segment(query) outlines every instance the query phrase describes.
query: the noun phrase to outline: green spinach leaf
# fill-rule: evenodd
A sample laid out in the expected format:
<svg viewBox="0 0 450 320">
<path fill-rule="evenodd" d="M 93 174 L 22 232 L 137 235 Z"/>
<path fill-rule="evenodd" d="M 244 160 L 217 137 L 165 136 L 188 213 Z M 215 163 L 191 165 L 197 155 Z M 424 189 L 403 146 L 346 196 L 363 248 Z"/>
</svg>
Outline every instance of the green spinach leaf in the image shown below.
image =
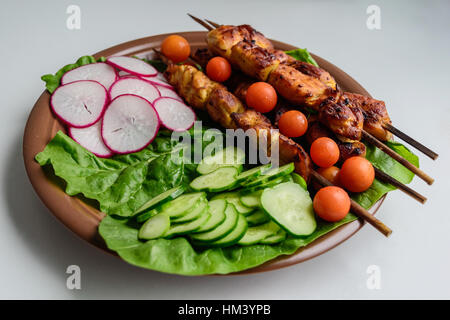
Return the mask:
<svg viewBox="0 0 450 320">
<path fill-rule="evenodd" d="M 70 195 L 82 194 L 87 198 L 97 200 L 100 205 L 100 210 L 108 214 L 113 214 L 121 216 L 131 216 L 142 205 L 155 196 L 182 183 L 184 174 L 183 149 L 173 144 L 169 137 L 157 137 L 151 145 L 142 151 L 133 154 L 116 156 L 109 159 L 98 158 L 63 133 L 59 131 L 42 152 L 37 155 L 36 159 L 41 166 L 49 164 L 53 166 L 55 174 L 66 181 L 66 193 Z"/>
<path fill-rule="evenodd" d="M 350 215 L 336 223 L 329 223 L 319 222 L 316 231 L 311 235 L 303 239 L 290 238 L 277 245 L 266 245 L 236 246 L 221 248 L 200 249 L 193 247 L 187 239 L 183 237 L 171 239 L 163 239 L 151 240 L 144 242 L 137 239 L 138 230 L 126 220 L 121 220 L 108 216 L 103 219 L 99 227 L 99 232 L 105 241 L 109 249 L 116 251 L 121 258 L 132 265 L 163 272 L 186 275 L 223 274 L 245 270 L 257 266 L 278 256 L 291 254 L 319 237 L 344 224 L 357 219 Z"/>
<path fill-rule="evenodd" d="M 313 65 L 317 67 L 318 67 L 318 64 L 317 63 L 308 51 L 307 49 L 303 49 L 300 48 L 292 50 L 288 51 L 285 51 L 285 53 L 291 56 L 297 60 L 312 64 Z"/>
</svg>

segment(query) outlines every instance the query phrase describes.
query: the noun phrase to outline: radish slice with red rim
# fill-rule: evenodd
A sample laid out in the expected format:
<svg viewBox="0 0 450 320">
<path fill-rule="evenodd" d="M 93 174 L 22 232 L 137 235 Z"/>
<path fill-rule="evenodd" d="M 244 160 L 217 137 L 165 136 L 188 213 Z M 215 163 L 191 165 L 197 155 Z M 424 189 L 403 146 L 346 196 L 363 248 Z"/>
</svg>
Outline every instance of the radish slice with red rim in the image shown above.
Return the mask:
<svg viewBox="0 0 450 320">
<path fill-rule="evenodd" d="M 147 63 L 142 60 L 136 58 L 123 56 L 114 56 L 107 59 L 106 62 L 111 65 L 119 69 L 135 75 L 149 77 L 157 75 L 158 71 L 151 65 Z"/>
<path fill-rule="evenodd" d="M 158 113 L 161 123 L 167 128 L 174 131 L 183 131 L 187 130 L 193 126 L 196 116 L 193 110 L 181 101 L 177 99 L 169 97 L 162 97 L 155 100 L 154 105 L 155 108 Z"/>
<path fill-rule="evenodd" d="M 50 104 L 52 109 L 56 116 L 71 127 L 81 128 L 90 126 L 100 119 L 104 111 L 108 101 L 108 93 L 105 87 L 96 81 L 90 80 L 78 80 L 58 87 L 53 93 L 50 99 Z"/>
<path fill-rule="evenodd" d="M 106 158 L 112 156 L 113 152 L 104 144 L 101 134 L 101 120 L 93 125 L 85 128 L 77 128 L 69 127 L 68 131 L 70 136 L 78 143 L 83 147 L 97 156 Z"/>
<path fill-rule="evenodd" d="M 158 72 L 158 73 L 154 78 L 154 80 L 162 80 L 160 81 L 168 84 L 168 82 L 166 78 L 163 73 Z M 151 78 L 150 80 L 152 80 Z"/>
<path fill-rule="evenodd" d="M 168 89 L 175 90 L 173 86 L 169 84 L 162 73 L 159 73 L 155 76 L 151 77 L 137 76 L 121 70 L 120 72 L 119 70 L 119 76 L 120 78 L 129 77 L 137 77 L 144 80 L 149 82 L 154 85 L 161 87 L 163 87 Z"/>
<path fill-rule="evenodd" d="M 139 78 L 130 76 L 125 76 L 127 77 L 123 77 L 114 83 L 109 90 L 110 98 L 113 99 L 120 95 L 127 94 L 132 94 L 137 95 L 151 102 L 152 102 L 161 96 L 161 95 L 157 87 L 149 82 Z"/>
<path fill-rule="evenodd" d="M 144 79 L 155 85 L 159 87 L 161 87 L 172 90 L 173 91 L 175 90 L 173 86 L 166 82 L 156 77 L 152 78 L 142 78 Z"/>
<path fill-rule="evenodd" d="M 159 91 L 160 91 L 161 97 L 170 97 L 178 100 L 183 101 L 181 97 L 177 94 L 175 90 L 168 88 L 164 86 L 158 85 L 160 84 L 155 84 Z"/>
<path fill-rule="evenodd" d="M 124 154 L 140 151 L 151 143 L 155 137 L 159 129 L 159 118 L 157 113 L 152 104 L 143 98 L 132 94 L 125 94 L 115 98 L 109 105 L 104 114 L 103 119 L 101 132 L 105 145 L 115 153 Z"/>
<path fill-rule="evenodd" d="M 80 80 L 93 80 L 98 82 L 103 85 L 108 90 L 112 84 L 118 79 L 118 75 L 115 69 L 111 66 L 105 63 L 99 62 L 85 65 L 78 67 L 67 72 L 62 76 L 61 81 L 62 85 L 72 82 Z"/>
</svg>

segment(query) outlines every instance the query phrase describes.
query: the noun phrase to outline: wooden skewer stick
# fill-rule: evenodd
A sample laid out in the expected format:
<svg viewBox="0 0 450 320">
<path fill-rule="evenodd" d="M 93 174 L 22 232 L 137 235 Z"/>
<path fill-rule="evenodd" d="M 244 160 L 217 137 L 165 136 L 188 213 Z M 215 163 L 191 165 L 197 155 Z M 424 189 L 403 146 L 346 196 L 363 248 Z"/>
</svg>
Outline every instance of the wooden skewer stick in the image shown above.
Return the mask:
<svg viewBox="0 0 450 320">
<path fill-rule="evenodd" d="M 198 23 L 204 27 L 208 30 L 210 30 L 208 31 L 215 29 L 209 25 L 205 22 L 199 18 L 196 17 L 188 13 L 186 14 Z"/>
<path fill-rule="evenodd" d="M 388 237 L 393 231 L 382 222 L 372 215 L 369 212 L 356 202 L 350 198 L 351 202 L 351 212 L 355 214 L 359 217 L 366 221 L 373 226 L 384 235 Z M 334 185 L 317 172 L 312 169 L 312 177 L 316 179 L 321 185 L 326 186 L 330 186 Z"/>
<path fill-rule="evenodd" d="M 375 167 L 374 166 L 376 178 L 384 182 L 386 182 L 396 187 L 416 200 L 423 204 L 427 201 L 427 198 L 416 191 L 407 186 L 396 179 L 390 176 L 379 169 Z"/>
<path fill-rule="evenodd" d="M 207 19 L 204 19 L 204 20 L 214 27 L 217 28 L 221 26 L 220 24 L 214 22 Z"/>
<path fill-rule="evenodd" d="M 414 173 L 430 185 L 434 183 L 434 179 L 429 176 L 423 171 L 411 163 L 386 145 L 364 130 L 362 130 L 362 134 L 365 139 L 370 143 L 374 145 L 400 163 L 408 169 Z"/>
<path fill-rule="evenodd" d="M 382 126 L 387 130 L 389 131 L 393 134 L 406 142 L 432 159 L 435 160 L 437 159 L 439 155 L 435 152 L 430 149 L 411 137 L 398 129 L 392 125 L 388 123 L 386 123 Z"/>
</svg>

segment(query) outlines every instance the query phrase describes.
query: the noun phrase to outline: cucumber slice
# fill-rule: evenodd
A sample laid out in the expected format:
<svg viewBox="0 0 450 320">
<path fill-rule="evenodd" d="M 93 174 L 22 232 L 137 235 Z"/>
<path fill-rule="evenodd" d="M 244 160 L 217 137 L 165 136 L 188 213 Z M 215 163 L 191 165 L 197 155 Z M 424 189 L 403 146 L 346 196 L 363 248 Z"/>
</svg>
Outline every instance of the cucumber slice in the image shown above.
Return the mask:
<svg viewBox="0 0 450 320">
<path fill-rule="evenodd" d="M 262 192 L 262 190 L 260 190 L 249 194 L 241 195 L 240 200 L 241 203 L 245 206 L 249 208 L 255 208 L 260 207 L 260 199 Z"/>
<path fill-rule="evenodd" d="M 185 191 L 184 187 L 180 185 L 180 186 L 170 189 L 156 196 L 151 199 L 137 210 L 136 210 L 135 214 L 141 213 L 142 212 L 155 206 L 163 203 L 169 201 L 173 200 L 179 196 Z"/>
<path fill-rule="evenodd" d="M 291 175 L 293 182 L 299 184 L 303 189 L 307 190 L 307 184 L 304 178 L 298 174 L 294 172 L 292 172 Z"/>
<path fill-rule="evenodd" d="M 269 170 L 261 176 L 254 180 L 244 183 L 243 186 L 248 187 L 253 187 L 259 185 L 264 184 L 274 179 L 288 175 L 294 171 L 295 167 L 294 168 L 294 163 L 290 163 L 280 167 L 271 169 Z"/>
<path fill-rule="evenodd" d="M 238 243 L 242 245 L 251 245 L 255 244 L 268 237 L 276 234 L 280 229 L 280 228 L 277 224 L 272 221 L 271 221 L 264 224 L 258 226 L 250 227 L 248 228 L 246 233 L 244 236 Z"/>
<path fill-rule="evenodd" d="M 240 171 L 245 160 L 245 152 L 238 148 L 228 147 L 219 151 L 214 154 L 216 155 L 206 157 L 201 160 L 197 167 L 197 172 L 200 174 L 207 174 L 212 172 L 223 166 L 236 166 L 238 169 Z"/>
<path fill-rule="evenodd" d="M 246 220 L 244 216 L 240 214 L 239 213 L 237 223 L 233 231 L 231 232 L 223 238 L 216 241 L 208 244 L 208 246 L 219 247 L 224 247 L 231 246 L 237 243 L 245 234 L 248 228 L 248 225 Z"/>
<path fill-rule="evenodd" d="M 223 238 L 227 235 L 232 232 L 236 225 L 238 220 L 239 215 L 238 213 L 232 204 L 227 204 L 225 211 L 225 219 L 223 223 L 222 223 L 212 230 L 207 232 L 195 234 L 191 235 L 191 238 L 196 242 L 206 243 L 210 243 L 218 240 Z"/>
<path fill-rule="evenodd" d="M 258 210 L 246 217 L 247 223 L 248 221 L 249 226 L 255 226 L 263 224 L 268 222 L 271 220 L 269 216 L 262 210 Z"/>
<path fill-rule="evenodd" d="M 264 189 L 273 187 L 281 183 L 286 182 L 286 177 L 280 177 L 273 180 L 271 180 L 263 184 L 258 185 L 251 187 L 246 187 L 242 189 L 240 191 L 242 195 L 245 195 L 257 192 Z"/>
<path fill-rule="evenodd" d="M 191 193 L 182 195 L 175 199 L 162 205 L 161 212 L 165 213 L 172 219 L 181 217 L 190 212 L 194 207 L 197 203 L 199 201 L 206 198 L 206 194 L 203 192 L 199 192 L 195 193 Z"/>
<path fill-rule="evenodd" d="M 190 184 L 191 188 L 197 191 L 203 190 L 207 190 L 211 192 L 218 192 L 222 191 L 227 190 L 235 186 L 237 182 L 236 177 L 239 173 L 236 167 L 222 167 L 208 174 L 202 175 L 194 179 Z"/>
<path fill-rule="evenodd" d="M 249 180 L 254 179 L 259 176 L 264 172 L 271 167 L 271 163 L 264 165 L 253 168 L 245 171 L 239 174 L 236 178 L 239 181 L 237 182 L 245 181 Z"/>
<path fill-rule="evenodd" d="M 208 202 L 206 199 L 200 199 L 197 203 L 191 210 L 190 212 L 180 217 L 178 217 L 171 219 L 172 224 L 173 223 L 183 223 L 191 221 L 197 219 L 202 213 L 203 215 L 203 211 L 207 208 Z"/>
<path fill-rule="evenodd" d="M 285 231 L 281 229 L 278 233 L 272 236 L 270 236 L 260 241 L 259 243 L 264 244 L 276 244 L 281 242 L 285 240 L 286 238 L 286 233 Z"/>
<path fill-rule="evenodd" d="M 137 220 L 138 223 L 142 223 L 159 213 L 158 209 L 156 208 L 146 211 L 137 216 L 136 220 Z"/>
<path fill-rule="evenodd" d="M 316 222 L 313 209 L 313 204 L 308 192 L 299 185 L 292 182 L 286 182 L 271 188 L 265 189 L 262 194 L 261 199 L 262 208 L 286 231 L 294 237 L 302 237 L 310 235 L 316 228 Z"/>
<path fill-rule="evenodd" d="M 210 219 L 210 215 L 206 207 L 205 206 L 203 213 L 196 219 L 192 221 L 186 223 L 182 223 L 174 225 L 171 226 L 164 236 L 164 237 L 168 238 L 172 237 L 176 235 L 183 235 L 191 233 L 197 230 Z"/>
<path fill-rule="evenodd" d="M 225 219 L 225 210 L 227 203 L 225 200 L 219 199 L 217 200 L 213 200 L 208 203 L 208 211 L 211 215 L 210 219 L 203 225 L 197 230 L 193 233 L 198 233 L 205 232 L 209 231 L 215 228 L 222 223 Z"/>
<path fill-rule="evenodd" d="M 141 239 L 149 240 L 159 238 L 165 234 L 169 230 L 170 224 L 170 219 L 167 215 L 161 214 L 157 214 L 146 221 L 141 227 L 137 236 Z"/>
<path fill-rule="evenodd" d="M 225 200 L 229 203 L 233 204 L 235 208 L 237 211 L 245 216 L 248 215 L 254 211 L 254 208 L 249 208 L 242 205 L 240 201 L 240 194 L 237 192 L 227 192 L 229 193 L 224 193 L 217 195 L 212 198 L 212 200 L 220 199 L 224 199 Z"/>
</svg>

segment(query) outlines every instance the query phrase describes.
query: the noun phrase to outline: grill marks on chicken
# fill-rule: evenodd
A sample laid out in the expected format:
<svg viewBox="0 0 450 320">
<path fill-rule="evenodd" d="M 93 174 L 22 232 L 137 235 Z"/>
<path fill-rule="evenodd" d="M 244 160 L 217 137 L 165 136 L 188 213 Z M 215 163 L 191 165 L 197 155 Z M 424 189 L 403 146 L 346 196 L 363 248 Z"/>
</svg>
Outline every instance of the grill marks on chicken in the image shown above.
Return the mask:
<svg viewBox="0 0 450 320">
<path fill-rule="evenodd" d="M 260 113 L 252 109 L 248 109 L 244 112 L 239 114 L 235 112 L 231 115 L 239 127 L 245 130 L 250 129 L 254 129 L 256 134 L 256 141 L 253 143 L 257 143 L 258 137 L 265 137 L 266 141 L 268 141 L 267 150 L 271 150 L 271 143 L 277 142 L 278 144 L 279 157 L 281 164 L 292 162 L 294 162 L 296 172 L 305 177 L 304 173 L 308 173 L 308 178 L 312 167 L 312 163 L 309 156 L 303 148 L 299 144 L 279 133 L 279 131 L 273 128 L 269 120 Z M 266 119 L 261 119 L 261 116 Z"/>
<path fill-rule="evenodd" d="M 343 93 L 337 90 L 337 84 L 331 75 L 323 69 L 304 62 L 298 61 L 281 51 L 274 49 L 269 40 L 246 24 L 245 26 L 222 26 L 209 32 L 207 38 L 208 47 L 213 53 L 218 54 L 228 59 L 232 64 L 240 69 L 246 74 L 259 80 L 269 82 L 285 99 L 294 104 L 311 107 L 319 111 L 322 106 L 326 107 L 326 113 L 322 118 L 323 123 L 345 141 L 358 140 L 361 136 L 362 127 L 379 139 L 385 141 L 391 139 L 391 134 L 383 128 L 383 123 L 391 123 L 383 102 L 378 100 L 351 93 Z M 361 109 L 365 117 L 361 121 L 360 112 L 356 109 Z M 342 128 L 337 131 L 338 127 L 342 127 L 354 125 L 354 128 Z M 329 117 L 332 121 L 329 125 L 326 121 Z M 334 99 L 328 100 L 329 96 Z"/>
<path fill-rule="evenodd" d="M 308 63 L 294 59 L 293 61 L 288 61 L 286 64 L 290 66 L 304 74 L 320 80 L 324 84 L 328 87 L 333 89 L 337 89 L 337 85 L 335 79 L 325 70 Z"/>
<path fill-rule="evenodd" d="M 270 73 L 277 69 L 280 62 L 272 52 L 262 47 L 260 47 L 247 40 L 243 40 L 234 45 L 231 49 L 229 60 L 243 72 L 248 75 L 262 81 L 266 81 Z"/>
<path fill-rule="evenodd" d="M 227 90 L 224 86 L 209 79 L 205 74 L 194 67 L 189 65 L 178 65 L 170 64 L 166 70 L 165 74 L 170 84 L 174 86 L 180 96 L 184 98 L 188 104 L 197 109 L 206 111 L 212 119 L 220 124 L 225 128 L 242 128 L 243 130 L 254 129 L 257 135 L 267 137 L 267 148 L 268 154 L 270 157 L 271 143 L 278 142 L 279 158 L 281 163 L 285 163 L 294 162 L 297 173 L 308 181 L 312 167 L 312 164 L 308 154 L 304 151 L 302 147 L 273 128 L 269 119 L 255 110 L 246 108 L 238 98 Z"/>
<path fill-rule="evenodd" d="M 382 101 L 360 95 L 361 94 L 349 93 L 345 93 L 351 104 L 355 105 L 361 109 L 363 113 L 365 121 L 364 122 L 364 129 L 371 134 L 380 140 L 385 141 L 392 139 L 392 133 L 385 129 L 382 125 L 386 123 L 391 124 L 391 121 L 389 116 L 384 102 Z"/>
<path fill-rule="evenodd" d="M 225 25 L 213 30 L 208 33 L 207 38 L 207 43 L 209 44 L 210 50 L 214 53 L 222 56 L 226 58 L 230 58 L 231 52 L 231 48 L 235 45 L 244 40 L 246 40 L 262 48 L 273 50 L 273 46 L 271 42 L 259 32 L 254 29 L 249 25 L 231 26 L 227 26 Z"/>
<path fill-rule="evenodd" d="M 235 66 L 248 75 L 262 81 L 266 81 L 272 85 L 280 95 L 290 102 L 296 104 L 310 107 L 320 112 L 322 102 L 327 101 L 324 105 L 327 109 L 320 121 L 332 120 L 331 124 L 323 122 L 333 131 L 339 128 L 337 134 L 346 140 L 356 140 L 361 137 L 362 122 L 350 129 L 345 126 L 353 125 L 361 118 L 357 115 L 349 116 L 354 110 L 346 104 L 341 103 L 339 99 L 340 93 L 323 83 L 320 79 L 304 73 L 289 65 L 280 63 L 280 61 L 294 63 L 285 55 L 274 51 L 273 47 L 264 43 L 264 46 L 257 46 L 263 36 L 258 33 L 258 41 L 247 38 L 245 33 L 238 37 L 239 27 L 222 26 L 209 32 L 207 36 L 207 42 L 210 50 L 228 59 Z M 334 100 L 327 100 L 331 96 Z M 248 32 L 249 26 L 244 29 Z M 232 47 L 225 48 L 228 44 Z M 312 69 L 308 72 L 313 73 Z"/>
<path fill-rule="evenodd" d="M 364 119 L 361 109 L 350 104 L 345 96 L 341 96 L 336 99 L 333 97 L 328 98 L 323 101 L 319 110 L 319 118 L 320 122 L 328 127 L 331 131 L 337 135 L 339 139 L 345 142 L 358 141 L 361 139 L 361 134 L 363 127 Z"/>
</svg>

